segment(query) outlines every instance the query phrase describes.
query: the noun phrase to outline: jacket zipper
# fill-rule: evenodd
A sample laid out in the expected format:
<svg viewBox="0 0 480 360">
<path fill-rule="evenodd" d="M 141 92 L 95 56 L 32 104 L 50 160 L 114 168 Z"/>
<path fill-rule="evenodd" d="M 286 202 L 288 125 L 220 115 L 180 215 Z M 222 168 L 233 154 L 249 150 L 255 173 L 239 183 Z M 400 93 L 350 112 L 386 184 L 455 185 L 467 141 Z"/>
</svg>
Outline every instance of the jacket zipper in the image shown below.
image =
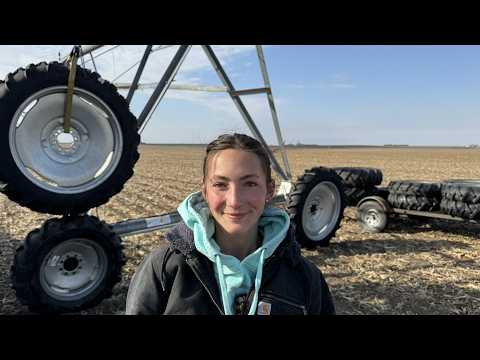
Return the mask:
<svg viewBox="0 0 480 360">
<path fill-rule="evenodd" d="M 190 267 L 197 278 L 205 289 L 209 295 L 212 301 L 218 309 L 223 316 L 224 312 L 215 300 L 210 290 L 207 286 L 202 280 L 198 273 L 193 266 L 190 265 Z M 251 305 L 250 298 L 255 289 L 252 288 L 245 299 L 245 300 L 241 306 L 244 308 L 240 315 L 247 315 L 250 309 Z M 268 258 L 263 266 L 265 270 L 268 264 L 274 259 L 277 258 L 277 255 L 273 255 Z M 307 314 L 305 307 L 303 306 L 291 303 L 291 305 L 296 306 L 302 308 L 303 312 Z M 277 300 L 282 301 L 281 298 Z M 259 290 L 259 296 L 260 294 L 260 288 Z M 255 312 L 256 315 L 256 309 Z"/>
<path fill-rule="evenodd" d="M 306 306 L 298 304 L 282 298 L 280 298 L 270 293 L 263 293 L 261 297 L 266 299 L 275 300 L 280 301 L 278 302 L 283 302 L 292 306 L 299 308 L 303 311 L 304 315 L 308 315 L 307 311 Z M 264 269 L 267 269 L 267 265 L 274 259 L 279 256 L 277 255 L 273 255 L 272 257 L 268 258 L 264 265 Z M 259 290 L 259 302 L 260 300 L 260 288 Z M 265 279 L 266 272 L 264 272 L 264 276 L 263 276 Z"/>
<path fill-rule="evenodd" d="M 267 294 L 262 294 L 262 298 L 268 299 L 271 300 L 277 300 L 277 301 L 285 303 L 298 308 L 302 309 L 304 315 L 307 315 L 308 313 L 305 306 L 303 305 L 298 304 L 280 297 L 274 295 L 270 293 L 265 293 Z"/>
<path fill-rule="evenodd" d="M 242 303 L 243 309 L 242 313 L 239 314 L 241 315 L 247 315 L 249 311 L 252 304 L 250 300 L 252 294 L 255 290 L 254 286 L 249 292 L 247 298 L 246 296 L 245 300 L 243 304 Z M 266 269 L 268 264 L 274 259 L 276 258 L 276 255 L 272 255 L 271 257 L 266 260 L 263 266 L 264 269 Z M 265 276 L 265 271 L 262 277 L 262 283 Z M 260 296 L 260 292 L 261 286 L 258 292 Z M 254 315 L 255 313 L 256 315 L 256 309 L 255 311 Z"/>
<path fill-rule="evenodd" d="M 209 288 L 208 287 L 201 278 L 198 273 L 195 269 L 194 266 L 190 266 L 190 267 L 197 278 L 205 289 L 209 295 L 212 301 L 223 316 L 225 314 L 219 305 L 215 300 Z"/>
</svg>

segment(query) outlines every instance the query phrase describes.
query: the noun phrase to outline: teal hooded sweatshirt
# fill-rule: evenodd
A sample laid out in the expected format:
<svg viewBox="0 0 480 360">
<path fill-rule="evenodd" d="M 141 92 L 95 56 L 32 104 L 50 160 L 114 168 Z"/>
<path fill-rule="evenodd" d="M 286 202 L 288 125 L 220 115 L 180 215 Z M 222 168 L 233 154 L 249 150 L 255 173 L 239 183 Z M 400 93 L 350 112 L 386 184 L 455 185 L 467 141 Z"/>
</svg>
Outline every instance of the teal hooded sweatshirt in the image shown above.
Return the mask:
<svg viewBox="0 0 480 360">
<path fill-rule="evenodd" d="M 264 211 L 259 220 L 258 229 L 263 235 L 263 243 L 257 250 L 250 254 L 241 261 L 234 256 L 223 254 L 214 237 L 215 233 L 215 224 L 207 204 L 200 191 L 189 195 L 178 207 L 178 211 L 184 222 L 193 232 L 196 249 L 214 263 L 215 277 L 220 289 L 225 315 L 234 315 L 234 300 L 237 296 L 248 293 L 253 285 L 255 289 L 254 298 L 248 314 L 255 315 L 258 302 L 258 294 L 261 282 L 264 261 L 273 254 L 286 235 L 290 224 L 289 216 L 285 211 L 272 207 L 265 207 Z"/>
</svg>

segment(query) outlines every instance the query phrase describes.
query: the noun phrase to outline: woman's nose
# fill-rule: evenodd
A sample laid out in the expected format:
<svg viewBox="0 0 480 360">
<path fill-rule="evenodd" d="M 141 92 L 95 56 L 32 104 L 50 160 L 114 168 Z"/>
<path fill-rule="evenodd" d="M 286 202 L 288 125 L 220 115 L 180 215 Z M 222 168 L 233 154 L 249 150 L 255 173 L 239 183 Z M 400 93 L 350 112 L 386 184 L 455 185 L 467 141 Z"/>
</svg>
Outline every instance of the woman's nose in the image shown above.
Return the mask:
<svg viewBox="0 0 480 360">
<path fill-rule="evenodd" d="M 241 190 L 239 187 L 235 186 L 231 186 L 228 192 L 227 197 L 227 205 L 231 207 L 237 207 L 241 205 L 242 201 L 242 197 Z"/>
</svg>

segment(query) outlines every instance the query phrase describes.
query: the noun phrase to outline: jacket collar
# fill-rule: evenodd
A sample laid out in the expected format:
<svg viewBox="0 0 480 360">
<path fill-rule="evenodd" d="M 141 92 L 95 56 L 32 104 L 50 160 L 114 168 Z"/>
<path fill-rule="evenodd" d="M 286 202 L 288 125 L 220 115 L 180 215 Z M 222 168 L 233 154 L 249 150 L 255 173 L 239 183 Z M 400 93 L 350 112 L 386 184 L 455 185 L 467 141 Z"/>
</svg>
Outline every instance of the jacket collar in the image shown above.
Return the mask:
<svg viewBox="0 0 480 360">
<path fill-rule="evenodd" d="M 182 221 L 173 228 L 173 229 L 166 234 L 166 239 L 174 250 L 176 250 L 183 254 L 184 256 L 189 257 L 197 253 L 194 242 L 194 238 L 193 231 Z M 296 266 L 301 256 L 299 243 L 295 239 L 295 228 L 294 224 L 291 224 L 289 229 L 285 238 L 276 249 L 272 257 L 284 257 L 289 261 L 292 266 Z"/>
</svg>

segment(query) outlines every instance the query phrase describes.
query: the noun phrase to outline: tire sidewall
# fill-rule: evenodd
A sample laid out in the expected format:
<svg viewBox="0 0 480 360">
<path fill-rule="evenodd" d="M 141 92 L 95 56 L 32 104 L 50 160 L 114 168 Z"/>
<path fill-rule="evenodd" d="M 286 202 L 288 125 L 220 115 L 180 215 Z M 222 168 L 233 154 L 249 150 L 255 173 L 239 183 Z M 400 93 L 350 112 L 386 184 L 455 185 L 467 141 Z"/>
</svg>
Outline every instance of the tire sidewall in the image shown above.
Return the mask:
<svg viewBox="0 0 480 360">
<path fill-rule="evenodd" d="M 303 191 L 296 209 L 296 213 L 293 219 L 297 233 L 296 237 L 299 243 L 306 248 L 325 247 L 329 245 L 330 239 L 335 233 L 341 221 L 346 202 L 343 182 L 341 178 L 332 171 L 327 171 L 324 170 L 310 173 L 313 177 L 307 184 Z M 326 235 L 324 239 L 315 241 L 315 240 L 310 239 L 304 231 L 302 215 L 306 200 L 313 188 L 323 182 L 331 182 L 337 187 L 341 203 L 339 213 L 334 225 L 330 233 Z"/>
<path fill-rule="evenodd" d="M 124 261 L 122 251 L 119 252 L 108 233 L 86 228 L 73 228 L 61 230 L 56 234 L 48 235 L 44 234 L 41 239 L 41 243 L 36 246 L 29 249 L 24 260 L 30 263 L 28 276 L 31 290 L 31 296 L 36 299 L 29 299 L 34 303 L 32 309 L 41 312 L 60 312 L 60 313 L 77 311 L 94 306 L 104 298 L 107 292 L 111 291 L 111 282 L 115 283 Z M 41 274 L 40 270 L 45 258 L 51 250 L 65 242 L 75 238 L 86 238 L 101 246 L 104 251 L 107 258 L 107 264 L 104 278 L 97 284 L 95 288 L 83 298 L 72 301 L 63 301 L 52 297 L 43 289 L 40 279 Z M 25 264 L 16 264 L 15 268 L 20 269 Z"/>
<path fill-rule="evenodd" d="M 9 89 L 0 99 L 0 133 L 3 138 L 0 142 L 0 162 L 3 166 L 0 170 L 0 176 L 9 184 L 13 183 L 16 189 L 22 189 L 23 199 L 48 199 L 54 204 L 66 204 L 70 207 L 78 208 L 77 212 L 85 212 L 94 206 L 81 207 L 87 200 L 93 198 L 98 194 L 102 195 L 111 192 L 111 185 L 108 180 L 113 178 L 124 179 L 129 171 L 129 167 L 133 163 L 132 167 L 138 158 L 137 147 L 139 141 L 131 141 L 132 138 L 140 139 L 136 129 L 136 118 L 130 111 L 126 102 L 113 85 L 101 79 L 98 74 L 90 72 L 89 70 L 78 67 L 75 82 L 75 87 L 91 92 L 103 101 L 115 114 L 122 133 L 123 141 L 122 153 L 117 166 L 109 177 L 96 187 L 87 191 L 75 194 L 61 194 L 49 191 L 38 186 L 32 182 L 21 172 L 12 156 L 9 143 L 9 132 L 13 117 L 19 106 L 32 95 L 43 89 L 59 86 L 66 86 L 68 81 L 68 68 L 60 63 L 49 63 L 47 71 L 40 71 L 34 66 L 24 71 L 26 75 L 21 81 L 8 83 Z M 63 211 L 52 211 L 53 214 L 63 214 Z M 19 205 L 25 205 L 21 201 Z M 136 154 L 132 159 L 132 154 Z"/>
<path fill-rule="evenodd" d="M 373 168 L 357 167 L 336 167 L 332 169 L 343 179 L 345 186 L 355 188 L 365 188 L 363 189 L 371 188 L 381 183 L 383 179 L 383 174 L 380 169 Z M 347 175 L 347 179 L 344 179 L 341 174 Z"/>
</svg>

